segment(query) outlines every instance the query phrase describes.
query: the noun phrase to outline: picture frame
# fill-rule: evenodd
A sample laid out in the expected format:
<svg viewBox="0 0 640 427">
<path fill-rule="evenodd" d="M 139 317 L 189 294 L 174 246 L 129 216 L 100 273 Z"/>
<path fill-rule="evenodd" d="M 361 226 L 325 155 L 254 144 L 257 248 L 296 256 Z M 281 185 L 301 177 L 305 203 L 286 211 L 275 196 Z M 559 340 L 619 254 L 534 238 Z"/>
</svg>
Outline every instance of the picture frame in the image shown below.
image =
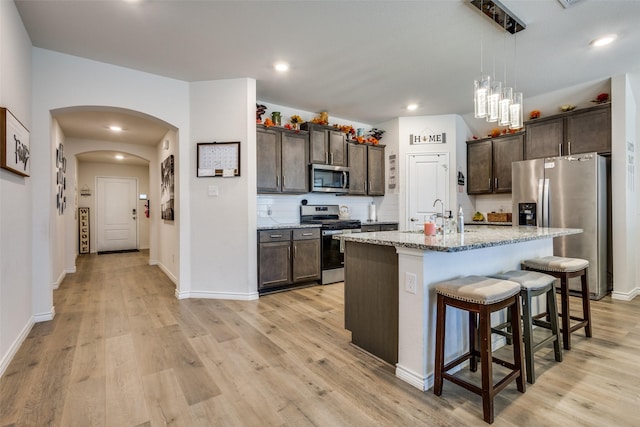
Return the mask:
<svg viewBox="0 0 640 427">
<path fill-rule="evenodd" d="M 26 177 L 30 177 L 30 149 L 29 130 L 6 108 L 0 106 L 0 167 L 21 176 Z"/>
<path fill-rule="evenodd" d="M 78 222 L 79 254 L 86 254 L 90 252 L 90 215 L 89 217 L 90 207 L 78 207 Z"/>
<path fill-rule="evenodd" d="M 236 177 L 240 176 L 240 142 L 207 142 L 197 144 L 197 177 Z"/>
</svg>

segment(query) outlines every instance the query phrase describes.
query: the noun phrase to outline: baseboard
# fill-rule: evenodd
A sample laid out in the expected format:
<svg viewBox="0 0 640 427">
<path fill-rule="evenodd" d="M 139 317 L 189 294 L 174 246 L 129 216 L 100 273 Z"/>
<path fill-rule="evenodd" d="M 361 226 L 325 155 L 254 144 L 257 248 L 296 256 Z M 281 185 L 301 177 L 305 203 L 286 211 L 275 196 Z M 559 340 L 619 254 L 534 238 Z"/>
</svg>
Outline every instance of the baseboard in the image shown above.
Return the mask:
<svg viewBox="0 0 640 427">
<path fill-rule="evenodd" d="M 72 274 L 76 273 L 77 269 L 76 271 L 76 267 L 75 265 L 71 268 L 69 268 L 65 270 L 67 274 Z"/>
<path fill-rule="evenodd" d="M 35 322 L 33 317 L 31 317 L 20 333 L 16 339 L 9 348 L 6 354 L 2 356 L 2 358 L 0 361 L 0 378 L 3 376 L 10 363 L 17 352 L 28 335 L 33 326 Z"/>
<path fill-rule="evenodd" d="M 51 310 L 48 312 L 36 314 L 33 317 L 34 322 L 36 323 L 53 320 L 55 316 L 55 307 L 52 306 Z"/>
<path fill-rule="evenodd" d="M 636 287 L 631 291 L 627 293 L 612 291 L 611 295 L 612 299 L 617 300 L 629 301 L 633 300 L 636 296 L 640 295 L 640 288 Z"/>
<path fill-rule="evenodd" d="M 163 272 L 176 286 L 178 285 L 178 281 L 176 277 L 172 274 L 172 272 L 167 269 L 162 263 L 156 263 L 156 264 Z"/>
<path fill-rule="evenodd" d="M 197 298 L 204 299 L 212 299 L 235 300 L 247 301 L 252 300 L 257 300 L 259 296 L 258 292 L 244 293 L 222 292 L 199 291 L 193 292 L 180 292 L 176 289 L 175 295 L 177 299 Z"/>
<path fill-rule="evenodd" d="M 426 391 L 433 386 L 433 375 L 425 377 L 411 370 L 404 367 L 399 364 L 396 364 L 396 377 L 397 377 L 411 385 L 422 391 Z"/>
<path fill-rule="evenodd" d="M 53 290 L 57 290 L 63 281 L 66 276 L 67 272 L 68 271 L 64 270 L 62 272 L 56 281 L 52 284 L 52 288 Z"/>
</svg>

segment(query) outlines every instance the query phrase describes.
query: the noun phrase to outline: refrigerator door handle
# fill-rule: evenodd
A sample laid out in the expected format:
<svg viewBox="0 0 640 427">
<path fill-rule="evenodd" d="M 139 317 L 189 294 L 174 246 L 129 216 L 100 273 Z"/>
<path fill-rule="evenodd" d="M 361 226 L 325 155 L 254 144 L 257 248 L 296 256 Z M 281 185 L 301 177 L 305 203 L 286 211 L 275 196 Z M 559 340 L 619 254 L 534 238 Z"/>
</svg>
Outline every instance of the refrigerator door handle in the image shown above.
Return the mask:
<svg viewBox="0 0 640 427">
<path fill-rule="evenodd" d="M 550 217 L 549 219 L 550 211 L 550 197 L 549 178 L 542 180 L 544 181 L 543 190 L 543 213 L 542 211 L 543 225 L 545 227 L 550 227 Z"/>
<path fill-rule="evenodd" d="M 544 226 L 543 221 L 543 205 L 544 201 L 543 196 L 543 185 L 544 187 L 543 179 L 538 179 L 538 193 L 536 211 L 536 226 L 540 227 Z"/>
</svg>

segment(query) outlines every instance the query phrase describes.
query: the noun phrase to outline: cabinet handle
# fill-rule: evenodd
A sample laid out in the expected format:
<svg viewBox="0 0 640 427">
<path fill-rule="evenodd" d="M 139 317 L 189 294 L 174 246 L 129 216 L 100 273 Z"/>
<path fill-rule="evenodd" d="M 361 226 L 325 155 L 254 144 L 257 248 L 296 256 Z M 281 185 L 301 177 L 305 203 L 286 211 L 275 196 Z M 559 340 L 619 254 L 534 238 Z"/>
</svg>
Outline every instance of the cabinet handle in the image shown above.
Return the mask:
<svg viewBox="0 0 640 427">
<path fill-rule="evenodd" d="M 269 238 L 280 238 L 284 236 L 281 234 L 274 234 L 269 236 L 271 237 Z"/>
<path fill-rule="evenodd" d="M 368 190 L 370 191 L 372 187 L 372 183 L 373 182 L 369 181 Z"/>
<path fill-rule="evenodd" d="M 568 141 L 568 156 L 571 156 L 571 141 Z"/>
<path fill-rule="evenodd" d="M 308 232 L 306 233 L 302 233 L 302 236 L 312 236 L 313 234 L 312 232 Z"/>
<path fill-rule="evenodd" d="M 286 248 L 288 249 L 288 259 L 291 259 L 291 249 L 290 247 Z"/>
<path fill-rule="evenodd" d="M 276 187 L 279 188 L 280 186 L 280 178 L 277 174 L 276 179 Z"/>
<path fill-rule="evenodd" d="M 560 142 L 558 149 L 559 147 L 558 155 L 561 156 L 562 156 L 562 145 Z"/>
<path fill-rule="evenodd" d="M 498 188 L 498 178 L 495 178 L 494 181 L 494 189 L 497 190 Z"/>
<path fill-rule="evenodd" d="M 294 245 L 294 255 L 293 253 L 294 260 L 297 256 L 297 245 Z"/>
<path fill-rule="evenodd" d="M 329 153 L 327 152 L 325 152 L 325 163 L 328 164 L 329 164 Z"/>
<path fill-rule="evenodd" d="M 333 164 L 334 163 L 333 158 L 334 156 L 332 151 L 330 154 L 329 152 L 330 160 L 330 164 Z"/>
<path fill-rule="evenodd" d="M 282 177 L 282 187 L 283 191 L 285 187 L 285 182 L 286 178 L 284 174 Z"/>
</svg>

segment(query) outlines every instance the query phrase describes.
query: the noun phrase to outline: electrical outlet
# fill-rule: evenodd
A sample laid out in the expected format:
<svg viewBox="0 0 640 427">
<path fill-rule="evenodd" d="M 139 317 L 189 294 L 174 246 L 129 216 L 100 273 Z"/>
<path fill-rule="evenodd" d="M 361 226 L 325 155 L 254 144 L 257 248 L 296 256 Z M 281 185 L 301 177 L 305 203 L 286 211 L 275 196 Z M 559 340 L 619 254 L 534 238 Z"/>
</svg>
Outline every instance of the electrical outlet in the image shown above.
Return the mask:
<svg viewBox="0 0 640 427">
<path fill-rule="evenodd" d="M 405 281 L 405 291 L 409 293 L 416 294 L 416 284 L 417 278 L 415 274 L 414 273 L 406 272 Z"/>
<path fill-rule="evenodd" d="M 271 205 L 268 205 L 267 208 L 267 215 L 270 216 L 272 215 L 272 209 Z"/>
</svg>

